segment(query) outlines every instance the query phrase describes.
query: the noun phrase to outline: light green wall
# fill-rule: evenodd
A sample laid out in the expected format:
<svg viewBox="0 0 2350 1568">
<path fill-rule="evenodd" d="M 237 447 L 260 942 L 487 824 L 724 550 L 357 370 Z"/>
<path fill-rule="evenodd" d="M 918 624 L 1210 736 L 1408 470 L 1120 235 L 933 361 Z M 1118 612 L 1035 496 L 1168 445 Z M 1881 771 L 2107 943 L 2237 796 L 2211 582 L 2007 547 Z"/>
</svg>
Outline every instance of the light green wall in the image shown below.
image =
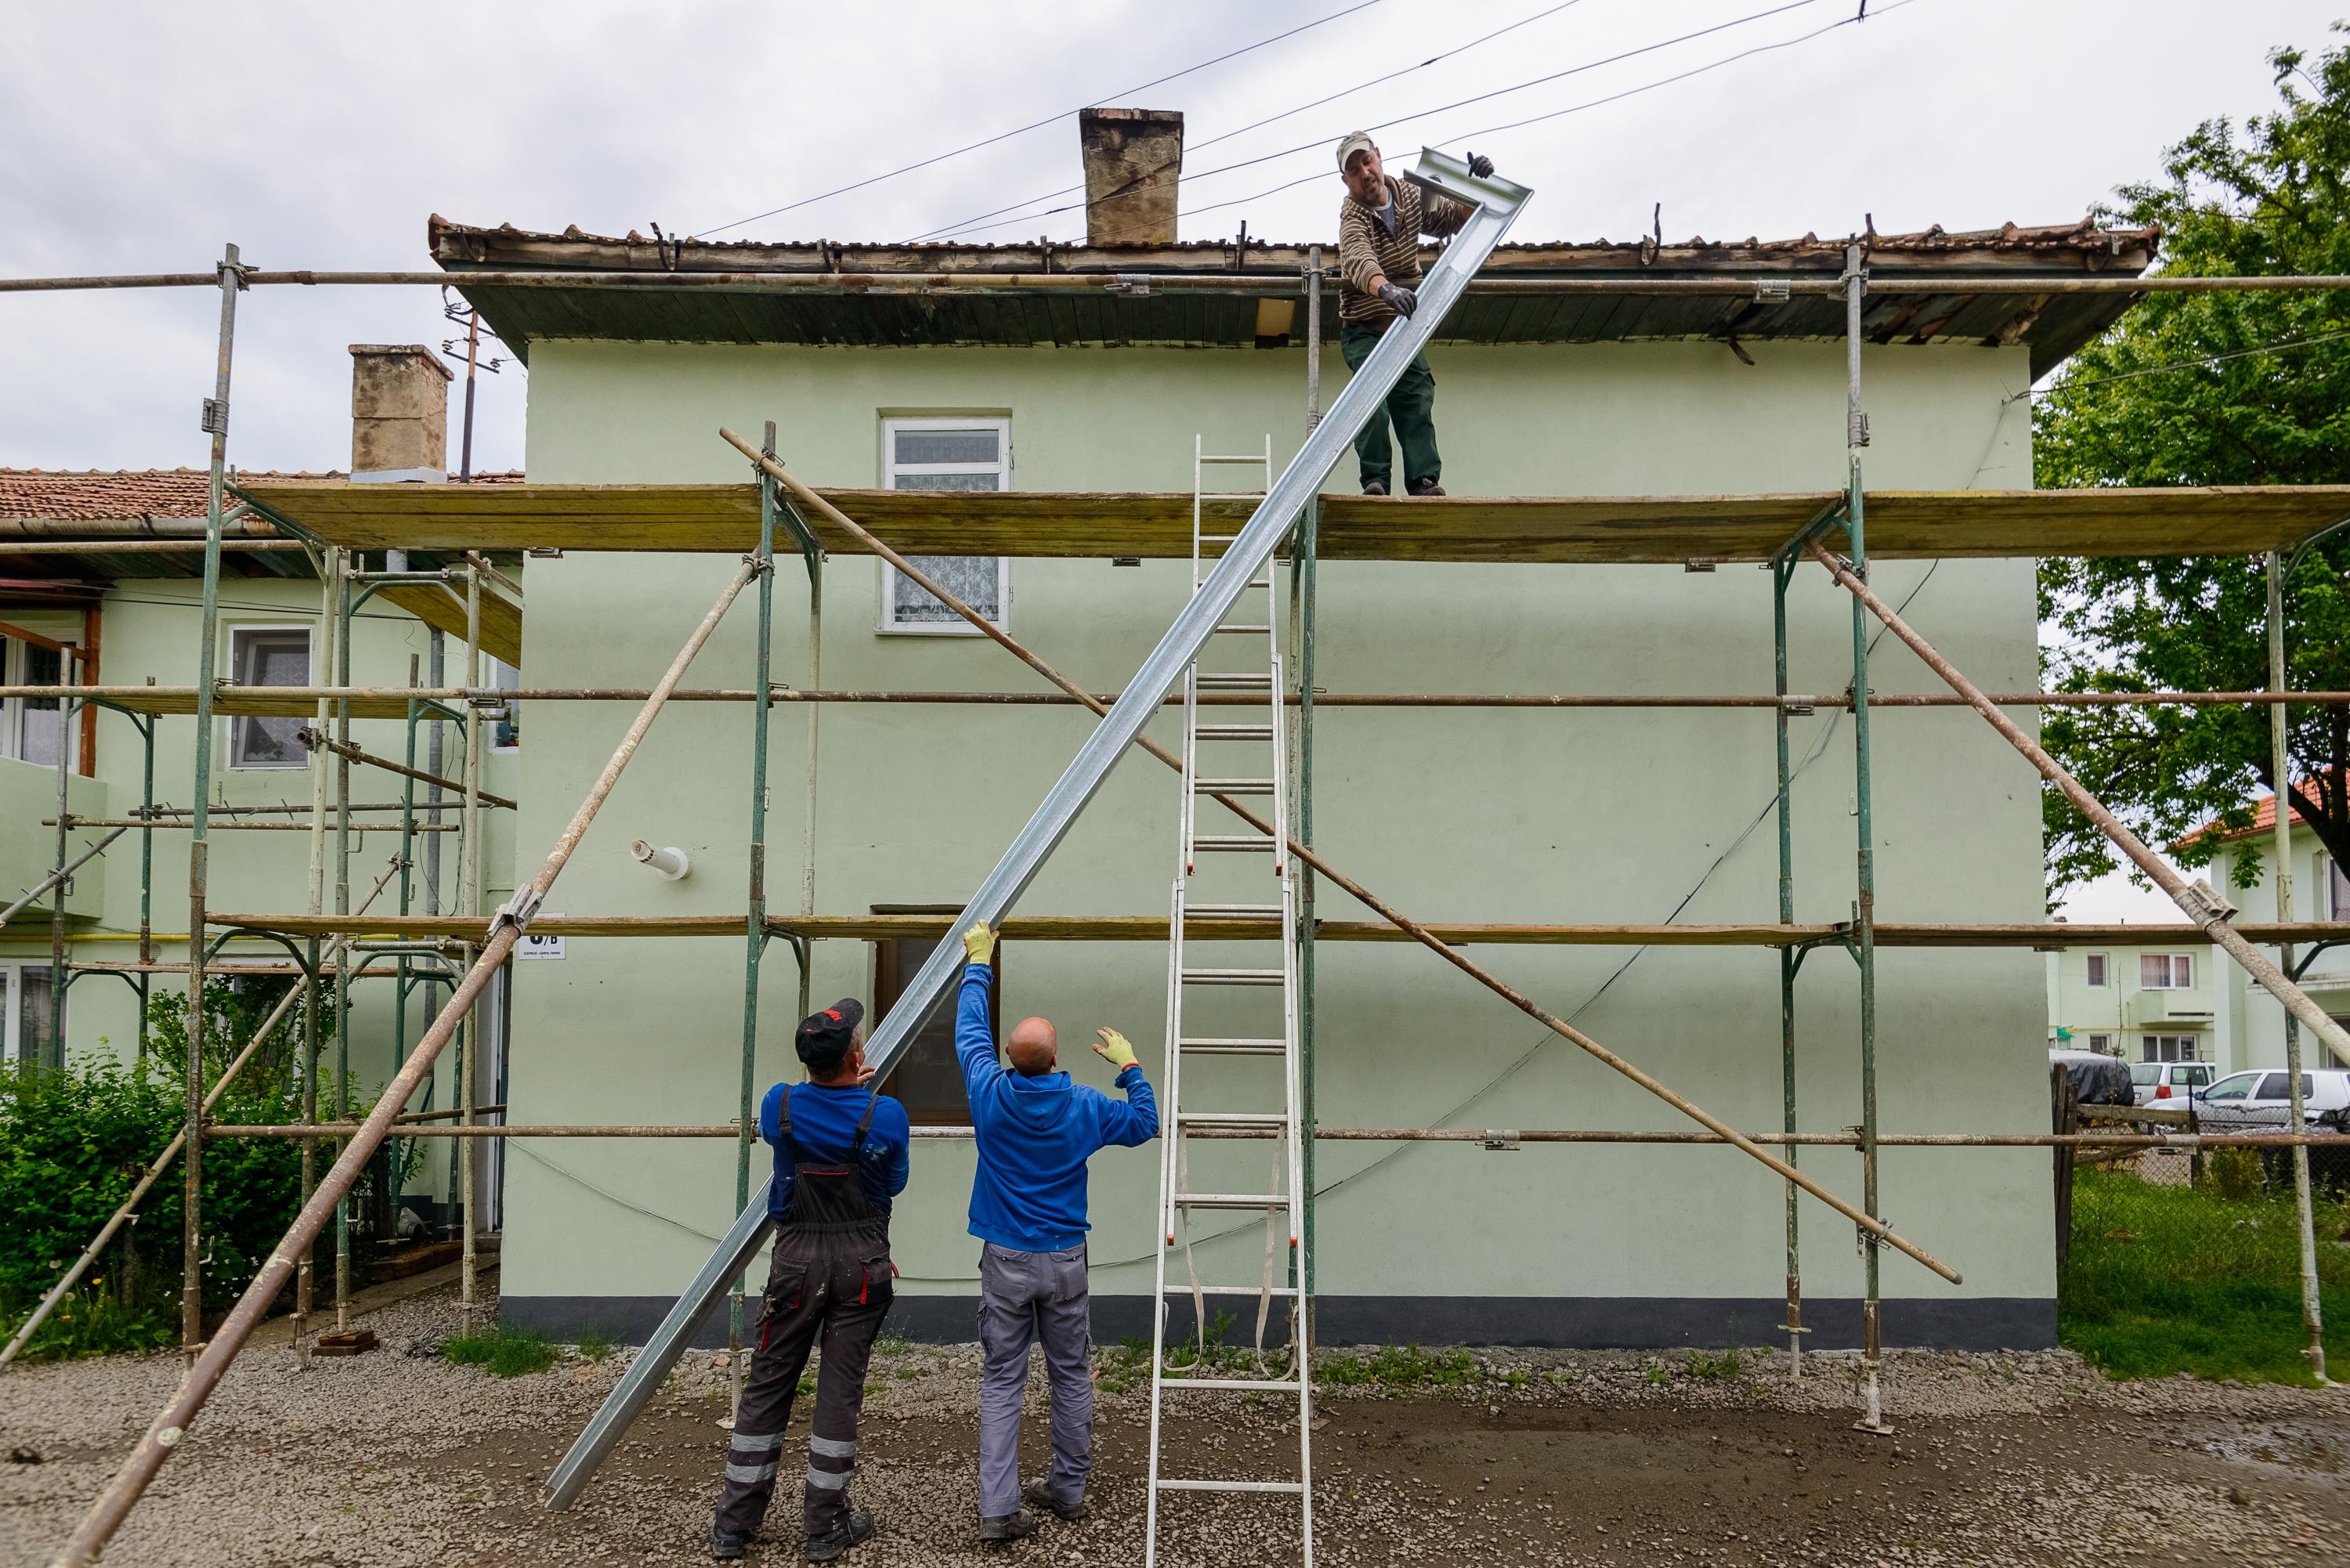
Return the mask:
<svg viewBox="0 0 2350 1568">
<path fill-rule="evenodd" d="M 2143 1033 L 2189 1034 L 2196 1038 L 2199 1060 L 2226 1063 L 2217 1018 L 2226 985 L 2215 980 L 2214 966 L 2231 967 L 2220 950 L 2207 944 L 2159 944 L 2134 946 L 2102 944 L 2072 947 L 2044 954 L 2050 1044 L 2074 1049 L 2088 1049 L 2091 1033 L 2109 1035 L 2128 1060 L 2141 1060 Z M 2148 992 L 2139 985 L 2142 955 L 2183 953 L 2190 958 L 2190 987 Z M 2089 984 L 2088 958 L 2094 952 L 2107 957 L 2106 982 L 2100 987 Z M 2072 1031 L 2071 1041 L 2058 1041 L 2055 1031 L 2060 1027 Z M 2182 1011 L 2201 1016 L 2174 1016 Z"/>
<path fill-rule="evenodd" d="M 2229 963 L 2219 994 L 2220 1030 L 2226 1070 L 2284 1066 L 2286 1058 L 2283 1009 L 2238 967 Z M 2317 846 L 2314 836 L 2303 827 L 2292 834 L 2292 899 L 2295 919 L 2313 921 L 2335 918 L 2328 907 L 2328 857 Z M 2233 845 L 2222 850 L 2207 875 L 2214 888 L 2225 888 L 2247 921 L 2275 919 L 2277 901 L 2272 839 L 2264 835 L 2260 844 L 2262 858 L 2256 880 L 2248 889 L 2233 886 L 2239 850 Z M 2339 948 L 2317 956 L 2302 979 L 2303 987 L 2330 1015 L 2350 1020 L 2350 960 Z M 2350 1067 L 2350 1062 L 2333 1059 L 2325 1048 L 2304 1032 L 2303 1035 L 2303 1064 L 2319 1067 Z M 2281 956 L 2276 949 L 2263 949 L 2274 961 Z"/>
<path fill-rule="evenodd" d="M 1333 861 L 1417 917 L 1450 920 L 1750 922 L 1775 918 L 1771 723 L 1767 711 L 1327 711 L 1317 720 L 1317 839 Z M 877 484 L 881 412 L 1009 411 L 1020 489 L 1186 490 L 1194 431 L 1225 450 L 1301 439 L 1303 352 L 736 348 L 551 342 L 534 345 L 528 471 L 542 483 L 737 481 L 744 464 L 715 434 L 777 421 L 785 461 L 816 484 Z M 1361 1172 L 1320 1204 L 1321 1289 L 1339 1293 L 1769 1296 L 1782 1281 L 1781 1186 L 1731 1151 L 1647 1147 L 1325 1149 L 1325 1178 Z M 1713 345 L 1435 349 L 1447 487 L 1454 493 L 1712 493 L 1837 488 L 1845 474 L 1842 349 L 1762 345 L 1751 369 Z M 1331 691 L 1768 692 L 1772 684 L 1770 579 L 1758 570 L 1332 564 L 1322 567 L 1319 685 Z M 1321 1117 L 1330 1125 L 1680 1127 L 1674 1114 L 1414 948 L 1331 944 L 1320 950 Z M 1081 740 L 1087 721 L 1071 711 L 832 707 L 823 716 L 818 909 L 960 901 L 991 866 Z M 521 966 L 514 1104 L 517 1121 L 712 1122 L 733 1114 L 743 958 L 735 941 L 572 940 L 567 961 Z M 1876 720 L 1879 919 L 2033 921 L 2042 909 L 2037 779 L 1965 712 L 1901 709 Z M 1778 1126 L 1777 958 L 1761 950 L 1577 949 L 1481 948 L 1480 961 L 1739 1126 Z M 732 1215 L 731 1146 L 560 1141 L 512 1158 L 504 1290 L 522 1295 L 671 1294 Z M 1880 954 L 1880 1098 L 1888 1131 L 2044 1127 L 2044 988 L 2035 954 L 1891 950 Z M 741 708 L 691 705 L 664 714 L 548 904 L 575 914 L 741 911 L 750 723 Z M 1874 487 L 2028 484 L 2023 349 L 1868 349 Z M 575 554 L 534 571 L 533 648 L 561 647 L 565 683 L 646 684 L 733 569 L 731 558 Z M 1905 1231 L 1964 1271 L 1963 1295 L 2052 1295 L 2044 1159 L 2030 1152 L 1889 1153 L 1883 1201 Z M 1180 563 L 1014 562 L 1013 630 L 1080 681 L 1114 688 L 1141 661 L 1187 592 Z M 1167 908 L 1175 787 L 1159 766 L 1136 758 L 1119 769 L 1022 903 L 1029 912 L 1156 913 Z M 1163 948 L 1027 943 L 1006 952 L 1005 1007 L 1056 1020 L 1081 1082 L 1107 1082 L 1075 1042 L 1114 1023 L 1162 1083 Z M 1883 564 L 1874 582 L 1960 666 L 1994 691 L 2035 679 L 2033 566 L 2022 561 Z M 825 685 L 1036 691 L 1038 679 L 979 640 L 876 637 L 874 563 L 841 556 L 827 569 Z M 1853 896 L 1851 724 L 1828 714 L 1793 722 L 1796 757 L 1823 749 L 1794 791 L 1798 919 L 1845 919 Z M 894 1233 L 910 1289 L 970 1290 L 969 1147 L 920 1143 Z M 520 849 L 535 864 L 628 720 L 621 707 L 552 706 L 532 717 Z M 1858 1120 L 1855 984 L 1830 952 L 1800 980 L 1804 1125 L 1830 1129 Z M 1093 1162 L 1096 1290 L 1146 1293 L 1155 1152 L 1107 1151 Z M 1849 601 L 1810 572 L 1792 590 L 1794 690 L 1835 692 L 1849 680 Z M 770 900 L 796 899 L 804 718 L 785 708 L 775 721 Z M 1809 1206 L 1808 1290 L 1860 1293 L 1847 1225 Z M 759 1085 L 785 1074 L 795 981 L 780 947 L 768 961 Z M 720 629 L 688 683 L 747 685 L 754 627 L 747 600 Z M 777 680 L 805 682 L 805 581 L 778 569 Z M 867 949 L 836 942 L 817 950 L 816 996 L 870 993 Z M 1888 639 L 1871 668 L 1878 692 L 1939 690 L 1930 673 Z M 627 859 L 633 836 L 688 848 L 693 877 L 666 885 Z M 1262 1230 L 1246 1224 L 1206 1252 L 1223 1278 L 1256 1278 Z M 1804 1165 L 1856 1199 L 1857 1160 L 1822 1151 Z M 1885 1271 L 1891 1294 L 1953 1293 L 1898 1258 Z M 1226 1147 L 1197 1170 L 1258 1174 L 1264 1151 Z M 1364 916 L 1331 894 L 1325 918 Z"/>
</svg>

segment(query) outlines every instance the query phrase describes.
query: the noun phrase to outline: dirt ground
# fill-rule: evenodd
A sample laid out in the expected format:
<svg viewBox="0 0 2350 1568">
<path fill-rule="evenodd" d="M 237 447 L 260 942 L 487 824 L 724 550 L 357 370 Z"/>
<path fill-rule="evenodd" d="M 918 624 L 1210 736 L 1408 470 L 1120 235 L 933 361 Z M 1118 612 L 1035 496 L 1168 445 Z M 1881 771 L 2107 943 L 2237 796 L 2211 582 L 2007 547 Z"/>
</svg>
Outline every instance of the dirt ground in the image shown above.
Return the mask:
<svg viewBox="0 0 2350 1568">
<path fill-rule="evenodd" d="M 2197 1383 L 2110 1384 L 2069 1355 L 1892 1355 L 1885 1390 L 1894 1437 L 1856 1432 L 1850 1363 L 1811 1356 L 1799 1384 L 1775 1352 L 1696 1376 L 1681 1357 L 1506 1350 L 1474 1351 L 1470 1379 L 1439 1388 L 1334 1387 L 1318 1402 L 1314 1436 L 1316 1557 L 1336 1565 L 1449 1560 L 1577 1564 L 2350 1563 L 2350 1393 Z M 241 1361 L 105 1559 L 111 1565 L 497 1564 L 522 1567 L 708 1562 L 704 1535 L 725 1446 L 728 1374 L 707 1353 L 691 1356 L 572 1511 L 550 1516 L 540 1505 L 542 1481 L 618 1376 L 621 1356 L 508 1380 L 445 1364 L 431 1347 L 459 1321 L 445 1292 L 387 1307 L 369 1318 L 386 1343 L 372 1355 L 301 1365 L 287 1347 L 260 1347 Z M 876 1357 L 854 1490 L 882 1532 L 848 1560 L 859 1568 L 923 1563 L 1123 1564 L 1141 1560 L 1149 1385 L 1115 1349 L 1103 1354 L 1091 1520 L 1060 1522 L 1006 1550 L 974 1542 L 976 1347 L 901 1345 Z M 163 1355 L 9 1370 L 0 1387 L 0 1565 L 44 1564 L 177 1380 L 177 1358 Z M 1168 1474 L 1260 1479 L 1294 1476 L 1295 1433 L 1277 1402 L 1191 1393 L 1169 1422 Z M 1263 1494 L 1170 1497 L 1161 1511 L 1160 1562 L 1228 1568 L 1300 1562 L 1297 1500 Z M 797 1457 L 787 1445 L 777 1508 L 750 1560 L 773 1565 L 798 1559 Z M 1023 1447 L 1034 1474 L 1045 1453 L 1040 1368 Z"/>
</svg>

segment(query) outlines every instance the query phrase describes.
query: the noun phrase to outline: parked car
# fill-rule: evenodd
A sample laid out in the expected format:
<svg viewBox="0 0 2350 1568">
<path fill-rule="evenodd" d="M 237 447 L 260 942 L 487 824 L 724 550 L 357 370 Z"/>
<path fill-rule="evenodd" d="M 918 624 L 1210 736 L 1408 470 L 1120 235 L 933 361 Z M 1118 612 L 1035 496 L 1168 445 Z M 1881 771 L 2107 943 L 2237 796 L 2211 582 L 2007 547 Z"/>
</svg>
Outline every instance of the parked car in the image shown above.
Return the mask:
<svg viewBox="0 0 2350 1568">
<path fill-rule="evenodd" d="M 2097 1053 L 2050 1047 L 2049 1054 L 2050 1065 L 2064 1067 L 2081 1105 L 2130 1106 L 2136 1103 L 2129 1065 L 2118 1058 Z"/>
<path fill-rule="evenodd" d="M 2287 1073 L 2280 1070 L 2254 1070 L 2229 1075 L 2195 1093 L 2193 1098 L 2200 1128 L 2210 1132 L 2236 1127 L 2247 1130 L 2287 1131 L 2290 1118 L 2290 1085 Z M 2301 1076 L 2305 1113 L 2315 1130 L 2342 1126 L 2350 1109 L 2350 1070 L 2304 1070 Z"/>
<path fill-rule="evenodd" d="M 2185 1102 L 2199 1089 L 2211 1085 L 2215 1075 L 2211 1064 L 2195 1063 L 2143 1062 L 2131 1064 L 2129 1069 L 2137 1104 L 2142 1106 L 2176 1102 L 2170 1108 L 2185 1108 Z"/>
</svg>

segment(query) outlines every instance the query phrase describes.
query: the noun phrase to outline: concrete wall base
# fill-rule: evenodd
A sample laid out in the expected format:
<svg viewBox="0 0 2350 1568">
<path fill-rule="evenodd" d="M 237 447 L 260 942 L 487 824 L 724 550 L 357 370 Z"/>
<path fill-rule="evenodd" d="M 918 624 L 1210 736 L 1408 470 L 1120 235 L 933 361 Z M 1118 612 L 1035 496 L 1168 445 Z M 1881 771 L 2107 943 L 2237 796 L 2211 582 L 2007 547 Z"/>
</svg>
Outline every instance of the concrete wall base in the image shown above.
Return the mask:
<svg viewBox="0 0 2350 1568">
<path fill-rule="evenodd" d="M 1395 1344 L 1513 1345 L 1579 1349 L 1720 1347 L 1731 1343 L 1783 1346 L 1784 1302 L 1771 1298 L 1325 1296 L 1318 1303 L 1319 1341 L 1326 1345 Z M 1887 1299 L 1883 1304 L 1884 1341 L 1888 1347 L 1973 1351 L 2053 1349 L 2056 1345 L 2056 1303 L 2051 1298 Z M 673 1303 L 665 1296 L 503 1296 L 501 1322 L 568 1341 L 585 1326 L 623 1345 L 641 1345 Z M 974 1296 L 901 1295 L 886 1329 L 922 1343 L 968 1343 L 976 1339 Z M 1806 1350 L 1853 1349 L 1861 1343 L 1862 1303 L 1856 1299 L 1815 1299 L 1805 1303 Z M 1094 1332 L 1098 1342 L 1149 1334 L 1149 1297 L 1106 1294 L 1094 1300 Z M 1254 1303 L 1228 1303 L 1235 1321 L 1226 1337 L 1241 1344 L 1254 1341 Z M 728 1316 L 722 1306 L 702 1326 L 693 1344 L 705 1349 L 726 1345 Z M 1170 1307 L 1170 1334 L 1189 1333 L 1190 1305 L 1179 1303 Z M 1268 1345 L 1284 1338 L 1279 1303 L 1265 1331 Z"/>
</svg>

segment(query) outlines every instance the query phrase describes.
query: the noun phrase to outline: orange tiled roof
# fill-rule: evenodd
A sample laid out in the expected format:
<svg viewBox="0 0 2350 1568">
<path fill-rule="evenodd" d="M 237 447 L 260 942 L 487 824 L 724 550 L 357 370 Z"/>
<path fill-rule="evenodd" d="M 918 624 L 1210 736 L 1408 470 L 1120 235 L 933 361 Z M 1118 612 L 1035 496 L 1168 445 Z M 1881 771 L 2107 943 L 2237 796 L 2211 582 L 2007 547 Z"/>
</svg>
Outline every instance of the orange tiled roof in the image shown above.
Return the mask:
<svg viewBox="0 0 2350 1568">
<path fill-rule="evenodd" d="M 206 471 L 182 467 L 172 470 L 86 472 L 0 469 L 0 517 L 36 517 L 84 520 L 190 519 L 205 515 L 209 478 Z M 325 479 L 342 478 L 338 471 L 287 472 L 248 471 L 234 477 Z M 474 483 L 521 483 L 521 470 L 475 473 Z"/>
</svg>

